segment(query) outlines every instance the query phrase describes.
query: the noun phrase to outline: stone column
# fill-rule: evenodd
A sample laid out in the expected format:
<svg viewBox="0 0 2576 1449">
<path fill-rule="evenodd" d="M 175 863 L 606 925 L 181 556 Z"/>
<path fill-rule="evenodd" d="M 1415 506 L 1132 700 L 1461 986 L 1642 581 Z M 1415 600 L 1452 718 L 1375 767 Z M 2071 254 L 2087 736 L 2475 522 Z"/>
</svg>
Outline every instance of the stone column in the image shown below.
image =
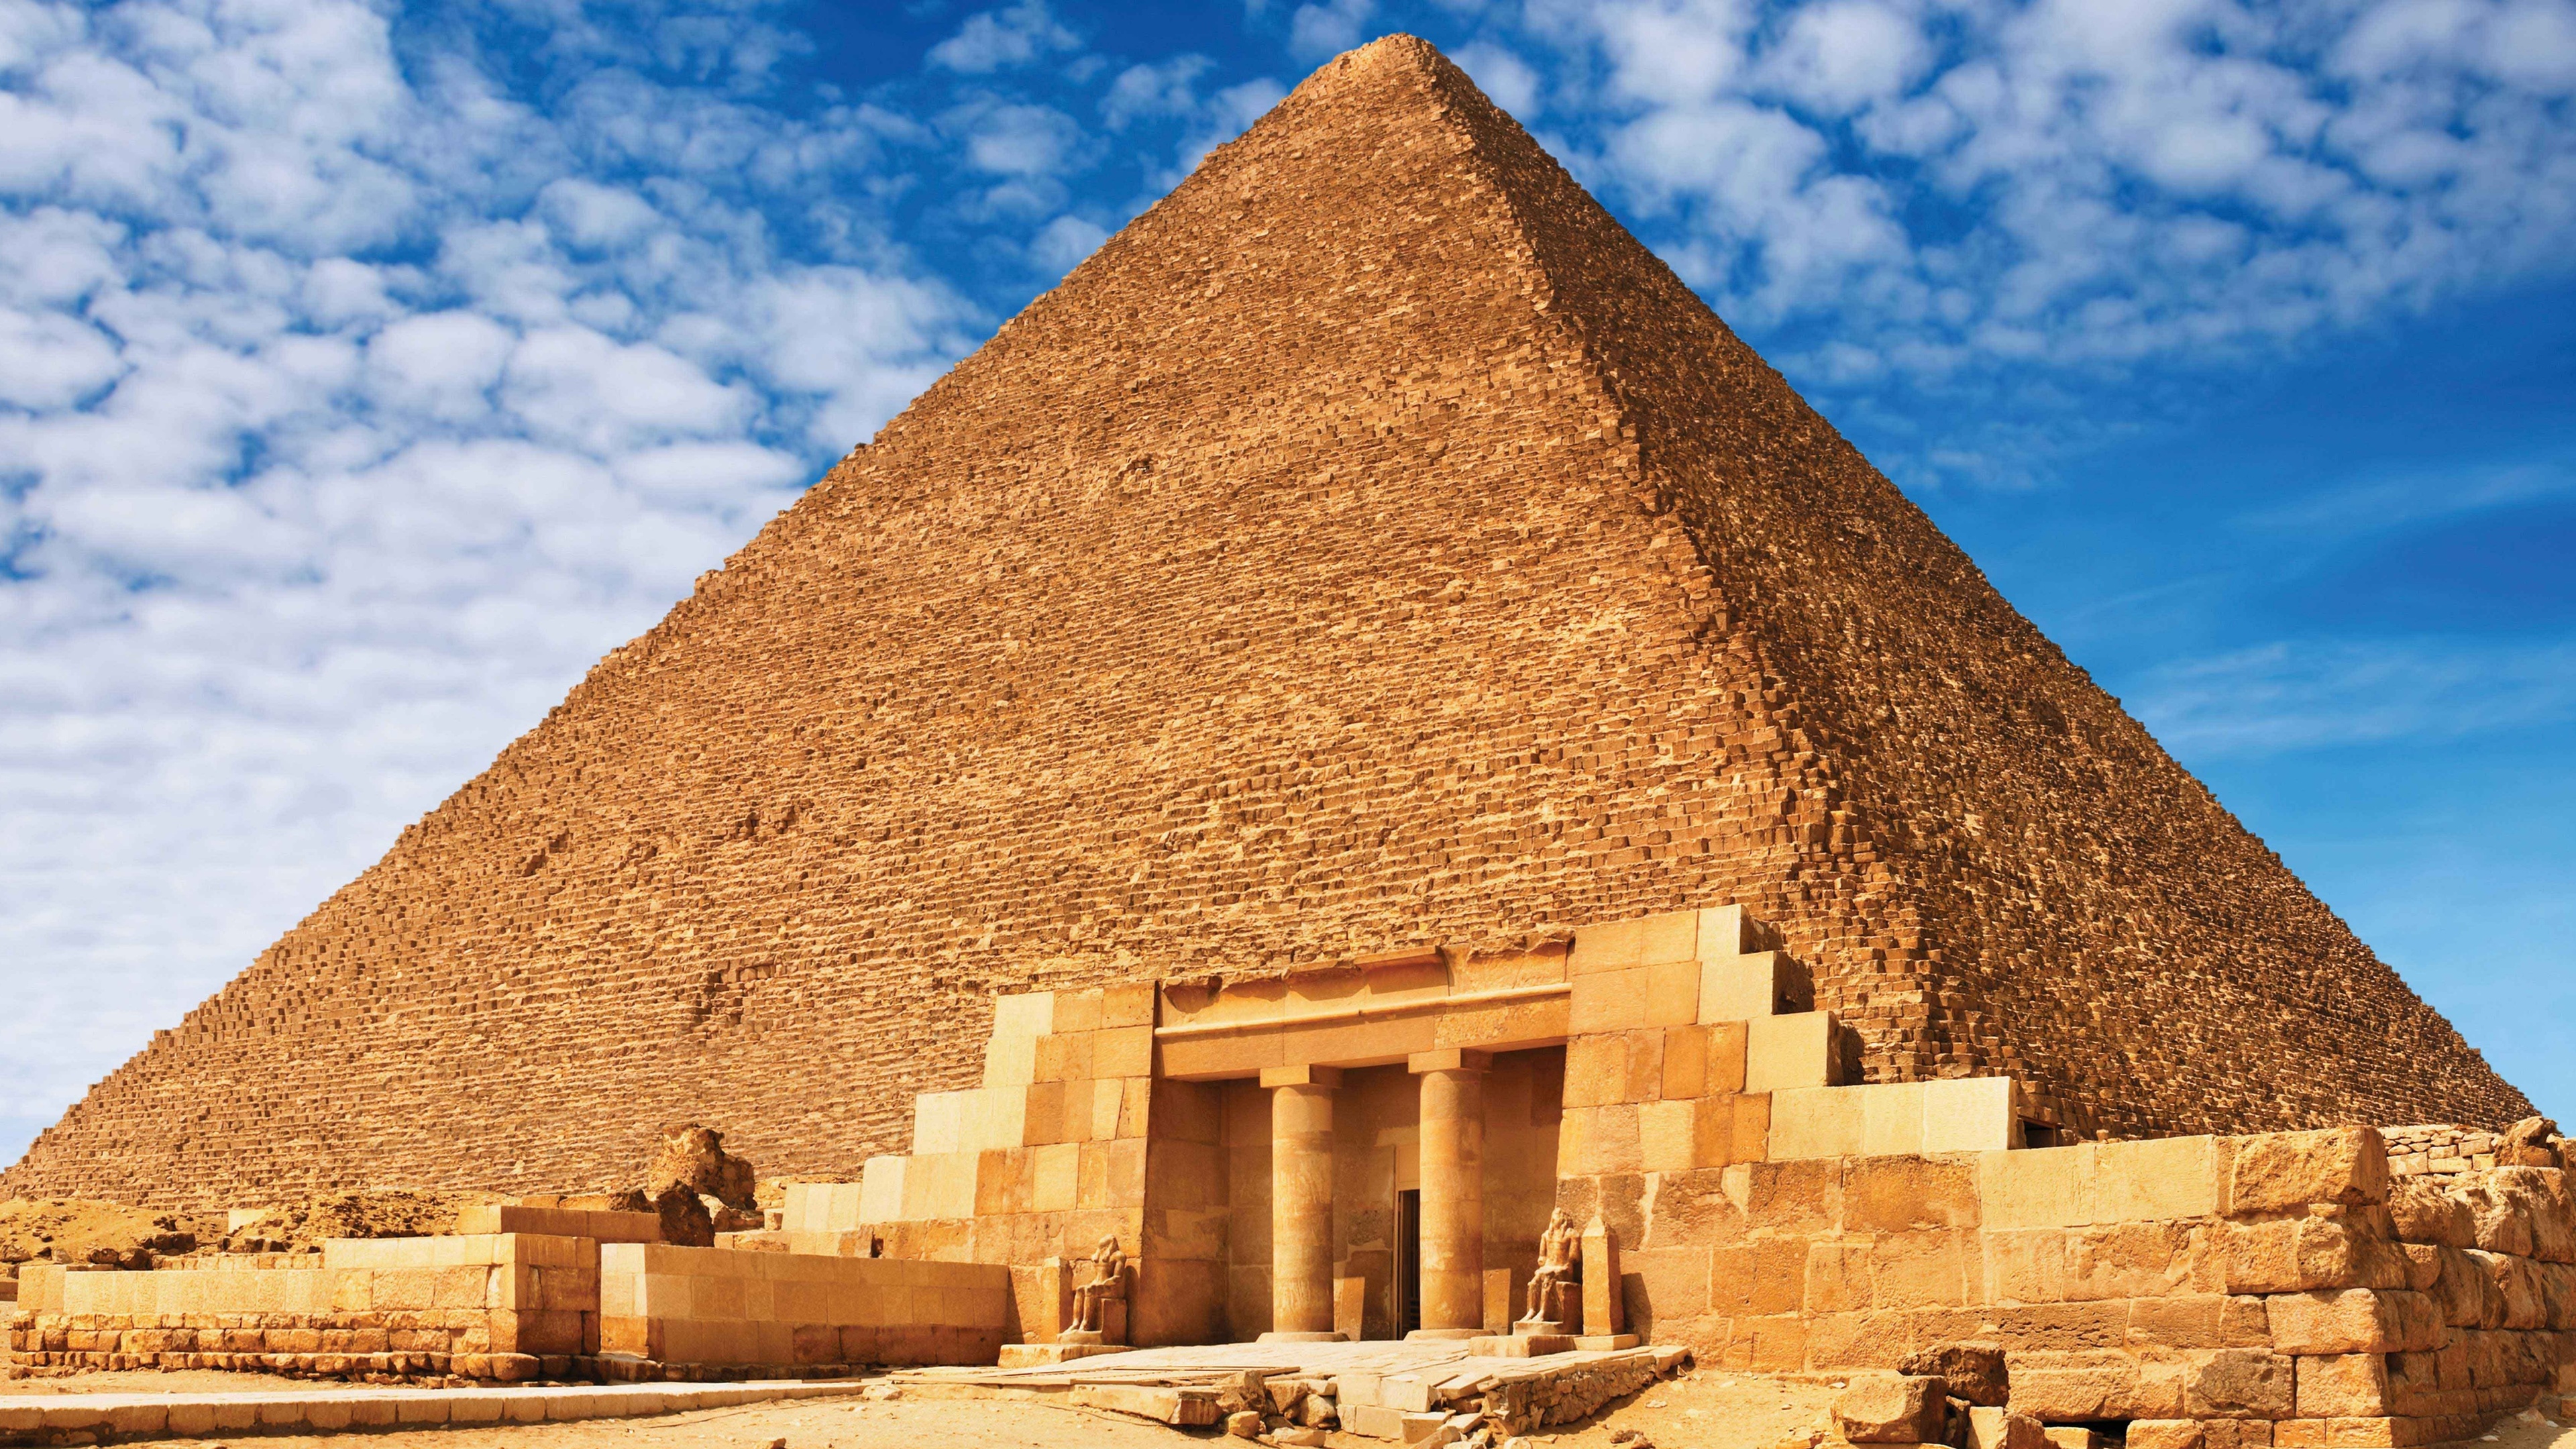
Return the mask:
<svg viewBox="0 0 2576 1449">
<path fill-rule="evenodd" d="M 1490 1058 L 1479 1051 L 1446 1050 L 1412 1055 L 1408 1065 L 1420 1079 L 1419 1121 L 1421 1326 L 1410 1338 L 1464 1338 L 1483 1333 L 1484 1206 L 1482 1081 Z"/>
<path fill-rule="evenodd" d="M 1261 1335 L 1263 1341 L 1335 1341 L 1341 1336 L 1334 1331 L 1333 1095 L 1341 1080 L 1339 1071 L 1323 1067 L 1265 1068 L 1261 1084 L 1272 1091 L 1272 1331 Z"/>
</svg>

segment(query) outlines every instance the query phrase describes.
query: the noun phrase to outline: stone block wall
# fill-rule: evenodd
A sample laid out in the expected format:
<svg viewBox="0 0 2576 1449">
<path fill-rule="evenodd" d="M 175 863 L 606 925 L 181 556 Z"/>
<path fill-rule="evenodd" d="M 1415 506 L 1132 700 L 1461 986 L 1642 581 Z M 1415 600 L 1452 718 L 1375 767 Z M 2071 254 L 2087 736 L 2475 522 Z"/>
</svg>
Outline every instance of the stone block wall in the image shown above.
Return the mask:
<svg viewBox="0 0 2576 1449">
<path fill-rule="evenodd" d="M 1832 1371 L 1895 1367 L 1909 1352 L 1942 1342 L 1981 1340 L 2006 1349 L 2014 1408 L 2054 1424 L 2145 1421 L 2153 1434 L 2183 1435 L 2182 1421 L 2225 1421 L 2229 1444 L 2405 1445 L 2464 1436 L 2485 1416 L 2576 1389 L 2576 1206 L 2559 1169 L 2503 1168 L 2453 1177 L 2391 1179 L 2380 1134 L 2358 1129 L 2234 1138 L 2185 1138 L 1936 1156 L 1832 1157 L 1596 1177 L 1567 1185 L 1571 1209 L 1599 1212 L 1624 1242 L 1628 1322 L 1655 1341 L 1688 1344 L 1706 1361 L 1742 1369 Z"/>
<path fill-rule="evenodd" d="M 525 1379 L 598 1350 L 598 1243 L 590 1239 L 516 1233 L 385 1240 L 333 1240 L 318 1259 L 299 1254 L 249 1271 L 228 1267 L 124 1272 L 42 1267 L 25 1268 L 10 1340 L 24 1363 L 37 1367 L 255 1369 L 338 1377 L 445 1375 L 506 1380 Z"/>
<path fill-rule="evenodd" d="M 616 1372 L 667 1363 L 777 1370 L 860 1364 L 990 1364 L 1017 1328 L 1008 1270 L 998 1265 L 816 1256 L 637 1243 L 605 1245 L 600 1252 L 600 1352 L 638 1362 Z"/>
<path fill-rule="evenodd" d="M 1224 1248 L 1168 1214 L 1187 1212 L 1221 1168 L 1214 1155 L 1219 1133 L 1213 1091 L 1195 1084 L 1153 1078 L 1156 984 L 1137 983 L 999 997 L 984 1052 L 983 1085 L 964 1091 L 922 1094 L 916 1101 L 912 1154 L 870 1157 L 853 1203 L 837 1189 L 803 1199 L 801 1222 L 849 1223 L 849 1241 L 890 1258 L 1010 1265 L 1014 1273 L 1015 1340 L 1042 1341 L 1061 1329 L 1067 1309 L 1062 1275 L 1043 1271 L 1054 1258 L 1088 1259 L 1104 1237 L 1114 1237 L 1136 1262 L 1132 1330 L 1140 1343 L 1195 1342 L 1217 1337 Z M 1151 1195 L 1159 1215 L 1148 1219 L 1149 1181 L 1168 1189 Z M 792 1247 L 819 1240 L 790 1237 Z"/>
<path fill-rule="evenodd" d="M 2460 1124 L 2425 1124 L 2382 1128 L 2393 1176 L 2446 1175 L 2489 1169 L 2497 1165 L 2496 1153 L 2502 1133 Z"/>
</svg>

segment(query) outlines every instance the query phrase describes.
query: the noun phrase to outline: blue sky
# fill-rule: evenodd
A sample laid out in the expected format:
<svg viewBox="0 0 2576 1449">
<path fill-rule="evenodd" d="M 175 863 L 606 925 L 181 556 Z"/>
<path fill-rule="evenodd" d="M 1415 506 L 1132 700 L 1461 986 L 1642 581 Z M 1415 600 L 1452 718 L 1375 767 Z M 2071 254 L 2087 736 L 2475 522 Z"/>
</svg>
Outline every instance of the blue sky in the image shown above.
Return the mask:
<svg viewBox="0 0 2576 1449">
<path fill-rule="evenodd" d="M 2111 690 L 2543 1109 L 2576 1119 L 2570 890 L 2576 843 L 2576 0 L 2050 0 L 1588 0 L 972 6 L 503 0 L 404 7 L 353 0 L 0 0 L 0 942 L 0 1153 L 16 1147 L 346 879 L 931 379 L 1335 50 L 1402 28 L 1443 45 L 1975 556 L 1999 587 Z"/>
</svg>

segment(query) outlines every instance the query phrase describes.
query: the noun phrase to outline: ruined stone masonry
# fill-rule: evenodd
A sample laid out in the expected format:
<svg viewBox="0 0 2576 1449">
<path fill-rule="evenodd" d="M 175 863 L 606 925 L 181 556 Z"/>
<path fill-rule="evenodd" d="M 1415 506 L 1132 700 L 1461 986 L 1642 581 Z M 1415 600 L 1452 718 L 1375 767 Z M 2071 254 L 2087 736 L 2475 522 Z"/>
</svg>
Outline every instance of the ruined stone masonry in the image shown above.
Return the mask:
<svg viewBox="0 0 2576 1449">
<path fill-rule="evenodd" d="M 1838 1080 L 1893 1085 L 2012 1079 L 2015 1124 L 2123 1138 L 2415 1121 L 2502 1127 L 2530 1107 L 1714 315 L 1443 58 L 1399 37 L 1333 61 L 845 459 L 648 634 L 611 654 L 554 712 L 213 997 L 99 1085 L 0 1180 L 9 1193 L 226 1204 L 294 1188 L 392 1183 L 538 1192 L 611 1180 L 657 1122 L 705 1116 L 769 1170 L 839 1182 L 904 1144 L 913 1097 L 975 1085 L 996 996 L 1292 974 L 1411 953 L 1442 968 L 1564 951 L 1576 927 L 1741 905 L 1797 969 L 1800 1013 L 1832 1015 Z M 1720 1133 L 1708 1107 L 1621 1100 L 1657 1132 Z M 1531 1091 L 1557 1067 L 1498 1056 L 1483 1099 Z M 1115 1110 L 1165 1111 L 1166 1084 L 1132 1061 Z M 1217 1125 L 1196 1117 L 1171 1140 L 1216 1149 Z"/>
<path fill-rule="evenodd" d="M 32 1368 L 253 1368 L 344 1377 L 645 1380 L 846 1375 L 872 1363 L 948 1365 L 906 1382 L 1043 1397 L 1258 1433 L 1325 1426 L 1397 1443 L 1481 1443 L 1574 1419 L 1684 1363 L 1850 1377 L 1837 1421 L 1854 1443 L 1949 1443 L 1947 1397 L 1970 1400 L 1969 1449 L 2121 1438 L 2144 1449 L 2388 1449 L 2471 1438 L 2503 1413 L 2576 1410 L 2576 1213 L 2563 1140 L 2539 1118 L 2494 1136 L 2431 1126 L 2384 1134 L 2371 1127 L 2046 1146 L 2012 1077 L 1851 1082 L 1847 1031 L 1767 924 L 1733 906 L 1577 927 L 1570 943 L 1478 953 L 1407 952 L 1310 969 L 1023 993 L 995 1001 L 979 1086 L 917 1098 L 910 1152 L 871 1157 L 857 1181 L 788 1184 L 777 1224 L 681 1247 L 658 1214 L 509 1204 L 465 1209 L 452 1236 L 213 1259 L 175 1272 L 30 1268 L 10 1345 Z"/>
</svg>

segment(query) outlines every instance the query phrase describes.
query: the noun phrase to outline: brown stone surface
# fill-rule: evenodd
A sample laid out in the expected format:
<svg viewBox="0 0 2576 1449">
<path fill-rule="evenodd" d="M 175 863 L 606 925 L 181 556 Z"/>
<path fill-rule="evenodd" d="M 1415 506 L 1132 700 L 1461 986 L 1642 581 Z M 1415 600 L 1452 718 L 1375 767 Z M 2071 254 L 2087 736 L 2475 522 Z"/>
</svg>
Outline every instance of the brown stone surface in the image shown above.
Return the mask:
<svg viewBox="0 0 2576 1449">
<path fill-rule="evenodd" d="M 2009 1401 L 2009 1376 L 2005 1356 L 2000 1348 L 1989 1344 L 1951 1342 L 1936 1344 L 1908 1355 L 1898 1367 L 1903 1374 L 1940 1378 L 1949 1395 L 1975 1406 L 2001 1408 Z"/>
<path fill-rule="evenodd" d="M 1886 1373 L 1856 1374 L 1833 1402 L 1833 1422 L 1842 1436 L 1853 1443 L 1886 1444 L 1937 1443 L 1944 1439 L 1947 1411 L 1943 1382 L 1936 1378 Z"/>
<path fill-rule="evenodd" d="M 1977 567 L 1451 65 L 1400 37 L 1333 62 L 914 403 L 353 882 L 75 1107 L 0 1182 L 8 1192 L 218 1201 L 283 1186 L 382 1180 L 529 1191 L 611 1179 L 647 1145 L 631 1123 L 713 1114 L 769 1171 L 845 1179 L 867 1154 L 897 1149 L 913 1092 L 973 1082 L 990 992 L 1166 972 L 1326 961 L 1433 941 L 1482 948 L 1681 905 L 1754 907 L 1853 1031 L 1870 1080 L 2008 1072 L 2078 1131 L 2258 1130 L 2356 1120 L 2516 1120 L 2529 1105 L 1979 574 Z"/>
</svg>

